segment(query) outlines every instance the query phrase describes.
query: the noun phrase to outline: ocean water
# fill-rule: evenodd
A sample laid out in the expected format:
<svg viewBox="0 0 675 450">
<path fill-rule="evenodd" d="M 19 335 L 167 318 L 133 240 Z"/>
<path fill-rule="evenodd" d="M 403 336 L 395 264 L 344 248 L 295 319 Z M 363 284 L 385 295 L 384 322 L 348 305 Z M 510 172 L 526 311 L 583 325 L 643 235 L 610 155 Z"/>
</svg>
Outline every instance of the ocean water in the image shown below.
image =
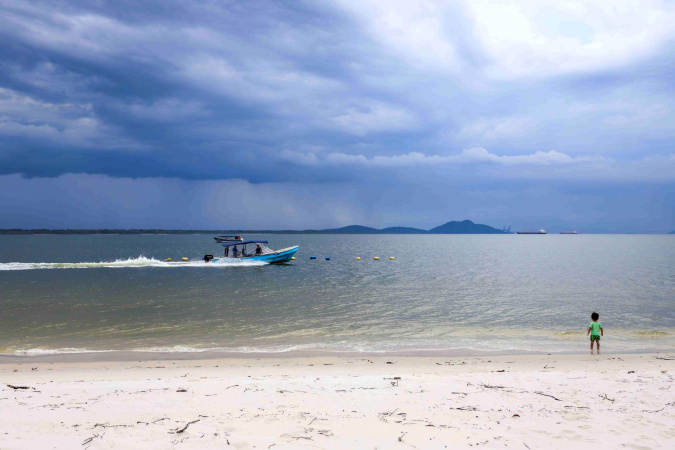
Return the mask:
<svg viewBox="0 0 675 450">
<path fill-rule="evenodd" d="M 252 239 L 268 239 L 272 249 L 300 245 L 297 260 L 280 266 L 245 262 L 206 264 L 200 261 L 205 253 L 220 255 L 221 249 L 209 235 L 5 235 L 0 237 L 0 354 L 32 354 L 94 351 L 279 352 L 302 351 L 341 352 L 416 352 L 422 350 L 488 352 L 585 352 L 588 345 L 586 334 L 591 312 L 598 311 L 606 333 L 601 344 L 605 352 L 675 350 L 675 236 L 649 235 L 247 235 Z M 190 262 L 164 262 L 169 256 L 175 261 L 188 256 Z"/>
</svg>

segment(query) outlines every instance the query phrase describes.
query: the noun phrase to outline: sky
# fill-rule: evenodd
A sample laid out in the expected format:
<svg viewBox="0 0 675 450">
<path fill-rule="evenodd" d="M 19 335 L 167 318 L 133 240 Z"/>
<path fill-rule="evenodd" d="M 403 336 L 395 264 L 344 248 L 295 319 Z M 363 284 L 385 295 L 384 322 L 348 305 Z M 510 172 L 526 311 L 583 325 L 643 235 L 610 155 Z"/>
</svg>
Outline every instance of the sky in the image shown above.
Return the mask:
<svg viewBox="0 0 675 450">
<path fill-rule="evenodd" d="M 382 1 L 173 1 L 22 1 L 0 0 L 0 228 L 317 229 L 350 225 L 434 227 L 448 221 L 468 219 L 500 228 L 650 233 L 675 231 L 675 2 L 646 0 L 544 1 Z"/>
</svg>

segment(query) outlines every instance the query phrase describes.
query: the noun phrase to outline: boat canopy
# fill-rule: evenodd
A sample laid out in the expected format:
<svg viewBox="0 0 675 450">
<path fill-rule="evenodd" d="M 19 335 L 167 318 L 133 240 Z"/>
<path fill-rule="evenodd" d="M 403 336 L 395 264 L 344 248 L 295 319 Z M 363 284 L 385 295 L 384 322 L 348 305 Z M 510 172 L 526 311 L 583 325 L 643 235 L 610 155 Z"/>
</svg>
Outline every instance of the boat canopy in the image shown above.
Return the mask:
<svg viewBox="0 0 675 450">
<path fill-rule="evenodd" d="M 268 242 L 269 241 L 264 241 L 260 240 L 262 241 L 246 241 L 240 242 L 222 243 L 220 244 L 224 247 L 229 247 L 241 245 L 252 244 L 267 244 Z"/>
<path fill-rule="evenodd" d="M 243 239 L 241 236 L 227 235 L 221 235 L 213 238 L 218 242 L 225 241 L 243 241 Z"/>
</svg>

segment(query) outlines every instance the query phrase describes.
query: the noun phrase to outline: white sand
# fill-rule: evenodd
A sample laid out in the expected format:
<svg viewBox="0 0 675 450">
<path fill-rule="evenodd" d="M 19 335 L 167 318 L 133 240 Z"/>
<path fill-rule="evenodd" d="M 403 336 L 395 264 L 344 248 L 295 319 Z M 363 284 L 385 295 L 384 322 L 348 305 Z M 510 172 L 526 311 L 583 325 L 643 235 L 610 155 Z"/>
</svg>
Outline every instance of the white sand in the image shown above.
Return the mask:
<svg viewBox="0 0 675 450">
<path fill-rule="evenodd" d="M 476 446 L 526 448 L 577 448 L 591 444 L 604 448 L 675 448 L 675 363 L 673 354 L 646 354 L 638 355 L 560 355 L 445 358 L 399 357 L 369 358 L 324 357 L 318 358 L 219 359 L 182 361 L 28 363 L 23 360 L 0 363 L 0 448 L 157 448 L 186 447 L 285 448 L 308 447 L 331 448 L 447 448 Z M 6 385 L 31 387 L 16 390 Z"/>
</svg>

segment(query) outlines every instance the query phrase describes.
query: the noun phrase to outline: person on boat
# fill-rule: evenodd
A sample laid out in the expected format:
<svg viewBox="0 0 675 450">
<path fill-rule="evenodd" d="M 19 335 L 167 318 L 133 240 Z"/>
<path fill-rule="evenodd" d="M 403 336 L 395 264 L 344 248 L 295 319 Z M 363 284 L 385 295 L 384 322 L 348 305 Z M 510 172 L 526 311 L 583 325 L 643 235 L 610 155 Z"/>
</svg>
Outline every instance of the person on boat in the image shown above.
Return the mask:
<svg viewBox="0 0 675 450">
<path fill-rule="evenodd" d="M 229 252 L 229 248 L 227 247 L 225 247 L 224 250 L 224 257 L 228 257 Z"/>
<path fill-rule="evenodd" d="M 256 250 L 256 255 L 260 255 L 262 254 L 262 250 L 260 246 L 261 245 L 257 245 Z"/>
<path fill-rule="evenodd" d="M 233 249 L 233 257 L 236 258 L 238 257 L 238 251 L 236 246 L 234 246 Z"/>
</svg>

